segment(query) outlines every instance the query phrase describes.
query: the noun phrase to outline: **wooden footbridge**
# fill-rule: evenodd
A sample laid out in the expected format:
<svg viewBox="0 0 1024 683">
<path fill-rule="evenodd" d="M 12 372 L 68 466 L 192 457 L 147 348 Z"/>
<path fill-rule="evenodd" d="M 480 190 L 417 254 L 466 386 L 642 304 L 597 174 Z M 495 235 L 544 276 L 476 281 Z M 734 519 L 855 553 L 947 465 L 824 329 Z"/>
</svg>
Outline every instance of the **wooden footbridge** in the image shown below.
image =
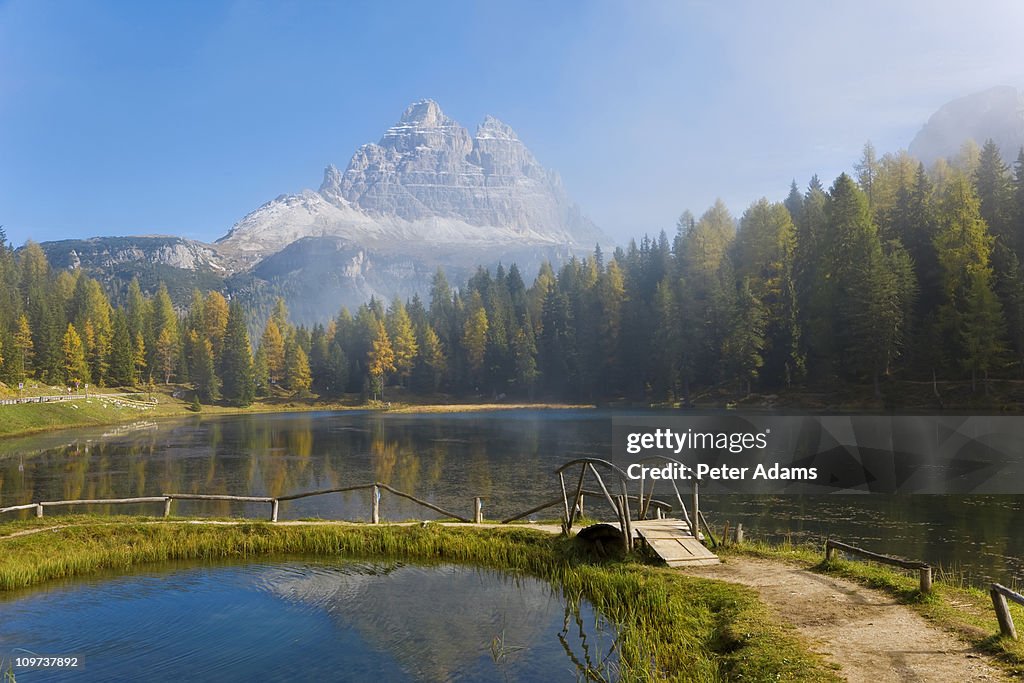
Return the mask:
<svg viewBox="0 0 1024 683">
<path fill-rule="evenodd" d="M 562 514 L 559 527 L 541 525 L 555 533 L 572 534 L 573 528 L 583 517 L 586 497 L 597 498 L 607 502 L 617 524 L 603 526 L 617 531 L 617 538 L 627 552 L 642 544 L 672 567 L 718 563 L 718 558 L 701 542 L 706 538 L 697 528 L 702 524 L 713 543 L 714 537 L 699 508 L 697 483 L 692 481 L 692 512 L 688 512 L 676 483 L 670 479 L 678 507 L 654 497 L 653 483 L 647 491 L 641 479 L 637 496 L 629 493 L 630 478 L 618 467 L 608 461 L 592 458 L 571 460 L 555 470 L 560 482 L 561 496 L 500 521 L 500 524 L 509 524 L 549 508 L 558 506 Z M 388 492 L 464 524 L 483 524 L 482 499 L 475 497 L 471 516 L 460 515 L 380 482 L 375 482 L 272 497 L 185 493 L 166 493 L 156 496 L 110 499 L 87 499 L 32 502 L 0 508 L 0 513 L 34 510 L 35 517 L 43 517 L 45 509 L 57 507 L 161 503 L 164 517 L 170 517 L 174 501 L 226 501 L 269 504 L 269 522 L 277 522 L 281 503 L 309 497 L 363 490 L 370 490 L 370 523 L 379 524 L 381 492 Z M 566 484 L 566 475 L 578 467 L 579 473 L 571 496 Z M 597 485 L 597 490 L 585 488 L 588 480 Z"/>
</svg>

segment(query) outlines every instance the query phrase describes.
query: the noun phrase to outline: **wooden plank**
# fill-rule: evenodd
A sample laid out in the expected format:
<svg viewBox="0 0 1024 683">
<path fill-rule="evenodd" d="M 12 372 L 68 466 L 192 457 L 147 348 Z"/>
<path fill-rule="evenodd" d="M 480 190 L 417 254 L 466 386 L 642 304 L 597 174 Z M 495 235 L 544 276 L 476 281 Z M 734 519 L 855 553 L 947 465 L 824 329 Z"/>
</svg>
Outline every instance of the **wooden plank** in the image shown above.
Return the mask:
<svg viewBox="0 0 1024 683">
<path fill-rule="evenodd" d="M 653 551 L 671 567 L 712 565 L 720 562 L 715 555 L 690 534 L 688 526 L 676 520 L 647 520 L 637 524 L 635 529 Z"/>
</svg>

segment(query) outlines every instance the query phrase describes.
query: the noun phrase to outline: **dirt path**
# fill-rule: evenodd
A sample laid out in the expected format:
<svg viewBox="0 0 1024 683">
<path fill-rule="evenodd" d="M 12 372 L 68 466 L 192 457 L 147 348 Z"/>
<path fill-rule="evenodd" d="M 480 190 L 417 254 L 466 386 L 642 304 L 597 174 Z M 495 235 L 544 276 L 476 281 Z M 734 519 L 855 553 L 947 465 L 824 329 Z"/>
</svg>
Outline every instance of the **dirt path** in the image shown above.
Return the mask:
<svg viewBox="0 0 1024 683">
<path fill-rule="evenodd" d="M 685 569 L 687 574 L 735 582 L 756 588 L 764 602 L 770 606 L 786 621 L 794 625 L 815 650 L 841 666 L 840 674 L 853 683 L 913 682 L 1009 681 L 1002 672 L 982 659 L 960 640 L 927 622 L 910 608 L 881 593 L 848 581 L 826 576 L 785 564 L 744 557 L 731 557 L 721 565 Z"/>
</svg>

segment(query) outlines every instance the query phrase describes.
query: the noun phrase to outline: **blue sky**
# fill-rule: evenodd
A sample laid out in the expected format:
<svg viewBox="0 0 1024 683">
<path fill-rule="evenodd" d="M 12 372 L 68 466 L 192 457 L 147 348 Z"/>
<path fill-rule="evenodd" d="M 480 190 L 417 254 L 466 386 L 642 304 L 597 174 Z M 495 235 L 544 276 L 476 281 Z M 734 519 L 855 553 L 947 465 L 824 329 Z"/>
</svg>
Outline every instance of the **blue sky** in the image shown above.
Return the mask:
<svg viewBox="0 0 1024 683">
<path fill-rule="evenodd" d="M 947 100 L 995 85 L 1024 86 L 1019 31 L 1024 24 L 1024 2 L 889 2 L 827 3 L 571 1 L 299 2 L 87 2 L 79 0 L 10 0 L 0 3 L 0 219 L 13 243 L 112 234 L 177 234 L 204 240 L 218 239 L 240 217 L 276 195 L 319 186 L 324 165 L 344 166 L 358 145 L 377 139 L 411 101 L 429 96 L 471 130 L 489 112 L 513 126 L 543 164 L 560 172 L 572 196 L 615 238 L 672 228 L 684 208 L 699 213 L 721 196 L 736 214 L 758 197 L 783 198 L 792 177 L 803 185 L 813 172 L 828 180 L 853 165 L 868 138 L 883 152 L 905 147 L 927 117 Z"/>
</svg>

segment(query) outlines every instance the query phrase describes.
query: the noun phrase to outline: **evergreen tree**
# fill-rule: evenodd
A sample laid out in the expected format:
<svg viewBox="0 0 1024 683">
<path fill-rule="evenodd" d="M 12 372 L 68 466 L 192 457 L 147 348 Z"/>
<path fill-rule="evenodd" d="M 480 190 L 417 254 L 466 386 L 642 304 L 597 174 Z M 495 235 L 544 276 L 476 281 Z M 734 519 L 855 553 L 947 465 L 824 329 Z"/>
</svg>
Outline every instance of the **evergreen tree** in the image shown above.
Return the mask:
<svg viewBox="0 0 1024 683">
<path fill-rule="evenodd" d="M 246 406 L 252 403 L 254 396 L 252 357 L 247 328 L 246 316 L 240 302 L 233 300 L 230 305 L 225 334 L 222 364 L 223 368 L 222 372 L 223 394 L 227 400 L 238 406 Z"/>
<path fill-rule="evenodd" d="M 32 366 L 33 351 L 34 349 L 32 335 L 27 317 L 23 312 L 18 319 L 16 329 L 13 336 L 14 344 L 17 350 L 17 357 L 18 366 L 11 375 L 14 380 L 21 382 L 29 372 Z"/>
<path fill-rule="evenodd" d="M 992 344 L 999 345 L 1001 341 L 998 336 L 1002 331 L 994 322 L 998 308 L 998 300 L 992 291 L 992 272 L 990 260 L 993 239 L 980 215 L 980 204 L 971 185 L 963 175 L 951 181 L 941 199 L 939 214 L 939 227 L 935 240 L 935 246 L 943 276 L 943 303 L 939 312 L 939 323 L 948 342 L 957 346 L 952 357 L 962 359 L 962 365 L 971 371 L 973 381 L 979 372 L 986 374 L 995 361 Z M 998 335 L 983 341 L 981 335 Z M 982 292 L 987 287 L 990 293 Z"/>
<path fill-rule="evenodd" d="M 419 337 L 420 356 L 424 369 L 424 373 L 427 378 L 426 384 L 430 392 L 437 392 L 440 388 L 447 369 L 447 360 L 438 334 L 428 325 L 423 325 Z"/>
<path fill-rule="evenodd" d="M 484 362 L 489 322 L 488 317 L 478 292 L 474 292 L 467 317 L 464 325 L 462 338 L 468 363 L 476 381 L 481 379 Z"/>
<path fill-rule="evenodd" d="M 141 331 L 136 334 L 132 351 L 136 378 L 140 379 L 145 376 L 151 378 L 151 375 L 147 375 L 147 352 L 143 335 Z"/>
<path fill-rule="evenodd" d="M 175 364 L 177 360 L 177 341 L 174 336 L 172 331 L 171 326 L 164 326 L 161 330 L 156 341 L 155 356 L 156 366 L 161 373 L 165 384 L 169 384 L 171 379 L 174 374 Z"/>
<path fill-rule="evenodd" d="M 206 404 L 219 399 L 219 380 L 215 373 L 213 347 L 209 339 L 201 336 L 198 330 L 194 329 L 189 332 L 187 344 L 187 354 L 189 358 L 190 377 L 198 399 Z"/>
<path fill-rule="evenodd" d="M 1012 189 L 1008 169 L 1001 157 L 998 147 L 990 137 L 985 143 L 980 152 L 978 164 L 973 177 L 979 203 L 979 212 L 988 227 L 990 234 L 1004 242 L 1012 249 L 1017 243 L 1011 228 Z"/>
<path fill-rule="evenodd" d="M 119 309 L 114 314 L 112 326 L 112 335 L 109 354 L 108 369 L 110 384 L 116 386 L 132 386 L 135 382 L 135 369 L 132 354 L 132 346 L 128 328 L 128 321 L 124 311 Z"/>
<path fill-rule="evenodd" d="M 378 394 L 382 400 L 387 374 L 395 371 L 394 352 L 384 324 L 378 319 L 375 323 L 376 330 L 367 359 L 367 366 L 373 393 L 375 399 Z"/>
<path fill-rule="evenodd" d="M 395 357 L 394 362 L 397 374 L 401 382 L 405 384 L 413 369 L 419 349 L 413 325 L 404 305 L 396 298 L 392 304 L 387 317 L 387 329 L 393 348 Z"/>
<path fill-rule="evenodd" d="M 226 299 L 218 291 L 209 291 L 206 296 L 203 303 L 203 334 L 211 343 L 215 360 L 219 363 L 222 350 L 224 336 L 226 329 L 228 313 L 228 305 Z"/>
<path fill-rule="evenodd" d="M 67 385 L 89 383 L 89 372 L 85 357 L 84 348 L 80 337 L 72 323 L 68 323 L 63 340 L 62 348 L 64 360 L 63 366 L 64 372 L 63 382 Z"/>
<path fill-rule="evenodd" d="M 307 392 L 311 386 L 312 379 L 307 356 L 302 346 L 293 336 L 286 347 L 285 370 L 285 387 L 292 392 Z"/>
<path fill-rule="evenodd" d="M 763 363 L 762 352 L 766 342 L 766 330 L 768 314 L 767 308 L 751 290 L 749 278 L 744 278 L 741 283 L 731 306 L 729 327 L 722 349 L 722 361 L 727 375 L 731 378 L 743 382 L 748 396 L 751 391 L 752 383 L 757 380 Z"/>
<path fill-rule="evenodd" d="M 285 362 L 285 343 L 275 315 L 267 320 L 260 343 L 259 349 L 263 354 L 266 365 L 269 384 L 279 384 L 284 380 Z"/>
</svg>

